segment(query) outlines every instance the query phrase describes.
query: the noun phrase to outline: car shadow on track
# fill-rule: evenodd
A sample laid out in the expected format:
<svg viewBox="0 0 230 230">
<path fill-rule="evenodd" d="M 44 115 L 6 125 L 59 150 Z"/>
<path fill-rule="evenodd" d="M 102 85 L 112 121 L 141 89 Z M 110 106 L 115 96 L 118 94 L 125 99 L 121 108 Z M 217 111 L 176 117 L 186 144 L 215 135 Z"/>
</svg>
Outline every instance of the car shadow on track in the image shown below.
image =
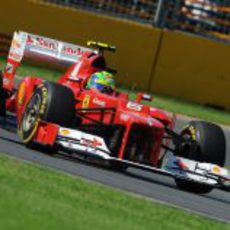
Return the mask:
<svg viewBox="0 0 230 230">
<path fill-rule="evenodd" d="M 18 132 L 17 131 L 17 126 L 16 117 L 13 115 L 8 115 L 5 117 L 0 117 L 0 128 L 7 131 L 14 133 Z"/>
<path fill-rule="evenodd" d="M 24 146 L 22 142 L 18 140 L 14 140 L 14 139 L 1 136 L 0 135 L 0 140 L 2 140 L 8 142 L 13 143 L 17 145 Z"/>
<path fill-rule="evenodd" d="M 100 161 L 96 162 L 94 161 L 96 160 L 91 161 L 88 159 L 82 159 L 74 156 L 68 155 L 64 153 L 59 153 L 54 156 L 60 158 L 58 159 L 63 159 L 79 163 L 92 167 L 108 171 L 108 170 L 114 173 L 123 175 L 124 176 L 128 176 L 126 177 L 132 178 L 150 183 L 153 183 L 162 186 L 170 188 L 175 190 L 179 190 L 178 189 L 176 186 L 176 185 L 169 184 L 169 183 L 157 180 L 158 179 L 151 178 L 147 175 L 140 175 L 134 172 L 129 171 L 120 171 L 113 169 L 108 165 L 106 164 L 102 164 Z"/>
<path fill-rule="evenodd" d="M 197 194 L 185 191 L 180 190 L 176 185 L 177 184 L 171 184 L 171 182 L 169 181 L 160 181 L 160 177 L 165 177 L 161 175 L 161 176 L 155 179 L 153 178 L 149 175 L 141 175 L 137 173 L 140 172 L 142 173 L 146 171 L 144 171 L 139 169 L 138 170 L 137 172 L 129 171 L 129 169 L 126 171 L 118 171 L 113 169 L 112 170 L 110 166 L 106 165 L 100 163 L 100 161 L 97 162 L 93 161 L 91 162 L 86 159 L 82 159 L 74 156 L 72 155 L 68 155 L 65 153 L 58 153 L 54 156 L 62 160 L 66 160 L 82 164 L 91 167 L 96 168 L 98 169 L 112 172 L 116 174 L 120 174 L 127 177 L 128 178 L 132 178 L 150 183 L 178 191 L 178 192 L 190 194 L 197 196 L 204 197 L 204 198 L 220 202 L 226 204 L 230 204 L 230 202 L 227 200 L 222 199 L 217 197 L 213 197 L 212 195 L 206 194 L 207 195 L 201 194 Z"/>
</svg>

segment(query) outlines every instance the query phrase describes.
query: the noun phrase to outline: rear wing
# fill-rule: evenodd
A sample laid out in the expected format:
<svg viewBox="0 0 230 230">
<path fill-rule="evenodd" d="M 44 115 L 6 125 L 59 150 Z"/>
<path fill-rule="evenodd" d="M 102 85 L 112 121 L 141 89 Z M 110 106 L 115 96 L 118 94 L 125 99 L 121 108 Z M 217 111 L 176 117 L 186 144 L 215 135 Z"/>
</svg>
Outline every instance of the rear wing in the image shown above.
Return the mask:
<svg viewBox="0 0 230 230">
<path fill-rule="evenodd" d="M 91 51 L 97 52 L 97 51 L 89 48 L 60 41 L 42 36 L 37 35 L 24 32 L 15 32 L 12 41 L 9 54 L 9 58 L 17 62 L 21 62 L 23 57 L 42 60 L 43 61 L 57 62 L 69 64 L 75 63 L 81 58 L 82 54 L 86 51 Z"/>
<path fill-rule="evenodd" d="M 3 88 L 9 91 L 12 91 L 14 84 L 14 77 L 17 69 L 21 62 L 24 57 L 35 61 L 39 63 L 45 63 L 49 65 L 53 64 L 56 66 L 66 67 L 70 65 L 79 61 L 85 51 L 98 53 L 99 51 L 95 49 L 72 44 L 41 36 L 29 33 L 19 31 L 14 33 L 9 52 L 6 67 L 3 71 Z"/>
<path fill-rule="evenodd" d="M 20 31 L 14 33 L 10 48 L 6 67 L 3 72 L 3 86 L 7 91 L 12 91 L 14 84 L 13 80 L 17 69 L 21 62 L 24 57 L 35 61 L 38 63 L 45 63 L 49 65 L 53 65 L 57 67 L 66 67 L 72 65 L 70 64 L 78 63 L 84 53 L 88 51 L 90 53 L 103 54 L 104 50 L 115 52 L 117 47 L 102 43 L 98 42 L 90 41 L 86 44 L 90 47 L 85 47 L 73 44 L 60 41 L 42 36 L 37 35 Z"/>
</svg>

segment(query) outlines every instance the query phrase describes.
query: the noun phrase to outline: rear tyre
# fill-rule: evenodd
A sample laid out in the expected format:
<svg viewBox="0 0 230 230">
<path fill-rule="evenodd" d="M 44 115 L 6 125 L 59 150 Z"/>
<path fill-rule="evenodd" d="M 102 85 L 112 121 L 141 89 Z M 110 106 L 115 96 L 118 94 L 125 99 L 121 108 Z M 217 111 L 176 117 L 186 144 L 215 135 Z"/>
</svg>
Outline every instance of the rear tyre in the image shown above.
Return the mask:
<svg viewBox="0 0 230 230">
<path fill-rule="evenodd" d="M 75 115 L 75 100 L 73 92 L 68 88 L 62 85 L 57 84 L 48 82 L 45 82 L 37 87 L 34 92 L 24 111 L 19 127 L 19 131 L 21 135 L 22 139 L 24 143 L 30 146 L 33 141 L 34 134 L 36 133 L 39 121 L 41 120 L 60 125 L 66 127 L 70 127 L 73 123 Z"/>
<path fill-rule="evenodd" d="M 186 138 L 190 138 L 193 144 L 189 147 L 191 148 L 181 149 L 181 155 L 179 152 L 179 155 L 187 158 L 201 162 L 205 162 L 219 165 L 220 166 L 224 166 L 225 162 L 226 146 L 226 142 L 224 133 L 222 128 L 212 123 L 201 121 L 193 121 L 188 124 L 188 126 L 182 130 L 181 134 Z M 177 185 L 180 189 L 188 191 L 195 193 L 198 193 L 202 194 L 210 192 L 214 187 L 193 182 L 186 181 L 179 179 L 175 179 Z"/>
<path fill-rule="evenodd" d="M 5 96 L 3 88 L 3 76 L 1 71 L 0 74 L 0 116 L 4 116 L 6 115 L 5 100 Z"/>
</svg>

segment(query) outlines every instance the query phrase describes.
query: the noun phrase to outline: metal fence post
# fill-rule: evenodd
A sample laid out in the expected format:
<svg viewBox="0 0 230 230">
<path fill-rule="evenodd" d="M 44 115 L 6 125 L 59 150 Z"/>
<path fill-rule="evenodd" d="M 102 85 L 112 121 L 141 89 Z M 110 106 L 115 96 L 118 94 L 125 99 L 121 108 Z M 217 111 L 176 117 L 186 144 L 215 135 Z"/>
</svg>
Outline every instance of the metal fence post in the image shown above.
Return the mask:
<svg viewBox="0 0 230 230">
<path fill-rule="evenodd" d="M 161 12 L 164 1 L 165 0 L 159 0 L 158 2 L 156 11 L 153 22 L 153 25 L 159 26 L 161 23 Z"/>
</svg>

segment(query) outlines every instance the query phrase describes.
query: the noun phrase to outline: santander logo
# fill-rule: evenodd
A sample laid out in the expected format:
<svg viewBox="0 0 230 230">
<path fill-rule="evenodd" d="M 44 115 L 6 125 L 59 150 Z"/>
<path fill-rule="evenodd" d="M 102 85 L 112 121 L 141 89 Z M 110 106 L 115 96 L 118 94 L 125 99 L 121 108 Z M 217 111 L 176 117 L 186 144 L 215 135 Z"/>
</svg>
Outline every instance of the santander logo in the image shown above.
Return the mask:
<svg viewBox="0 0 230 230">
<path fill-rule="evenodd" d="M 44 37 L 33 36 L 29 35 L 27 38 L 27 43 L 28 45 L 32 45 L 39 46 L 39 47 L 51 50 L 57 50 L 58 48 L 58 42 L 56 42 L 52 40 L 43 38 Z"/>
</svg>

